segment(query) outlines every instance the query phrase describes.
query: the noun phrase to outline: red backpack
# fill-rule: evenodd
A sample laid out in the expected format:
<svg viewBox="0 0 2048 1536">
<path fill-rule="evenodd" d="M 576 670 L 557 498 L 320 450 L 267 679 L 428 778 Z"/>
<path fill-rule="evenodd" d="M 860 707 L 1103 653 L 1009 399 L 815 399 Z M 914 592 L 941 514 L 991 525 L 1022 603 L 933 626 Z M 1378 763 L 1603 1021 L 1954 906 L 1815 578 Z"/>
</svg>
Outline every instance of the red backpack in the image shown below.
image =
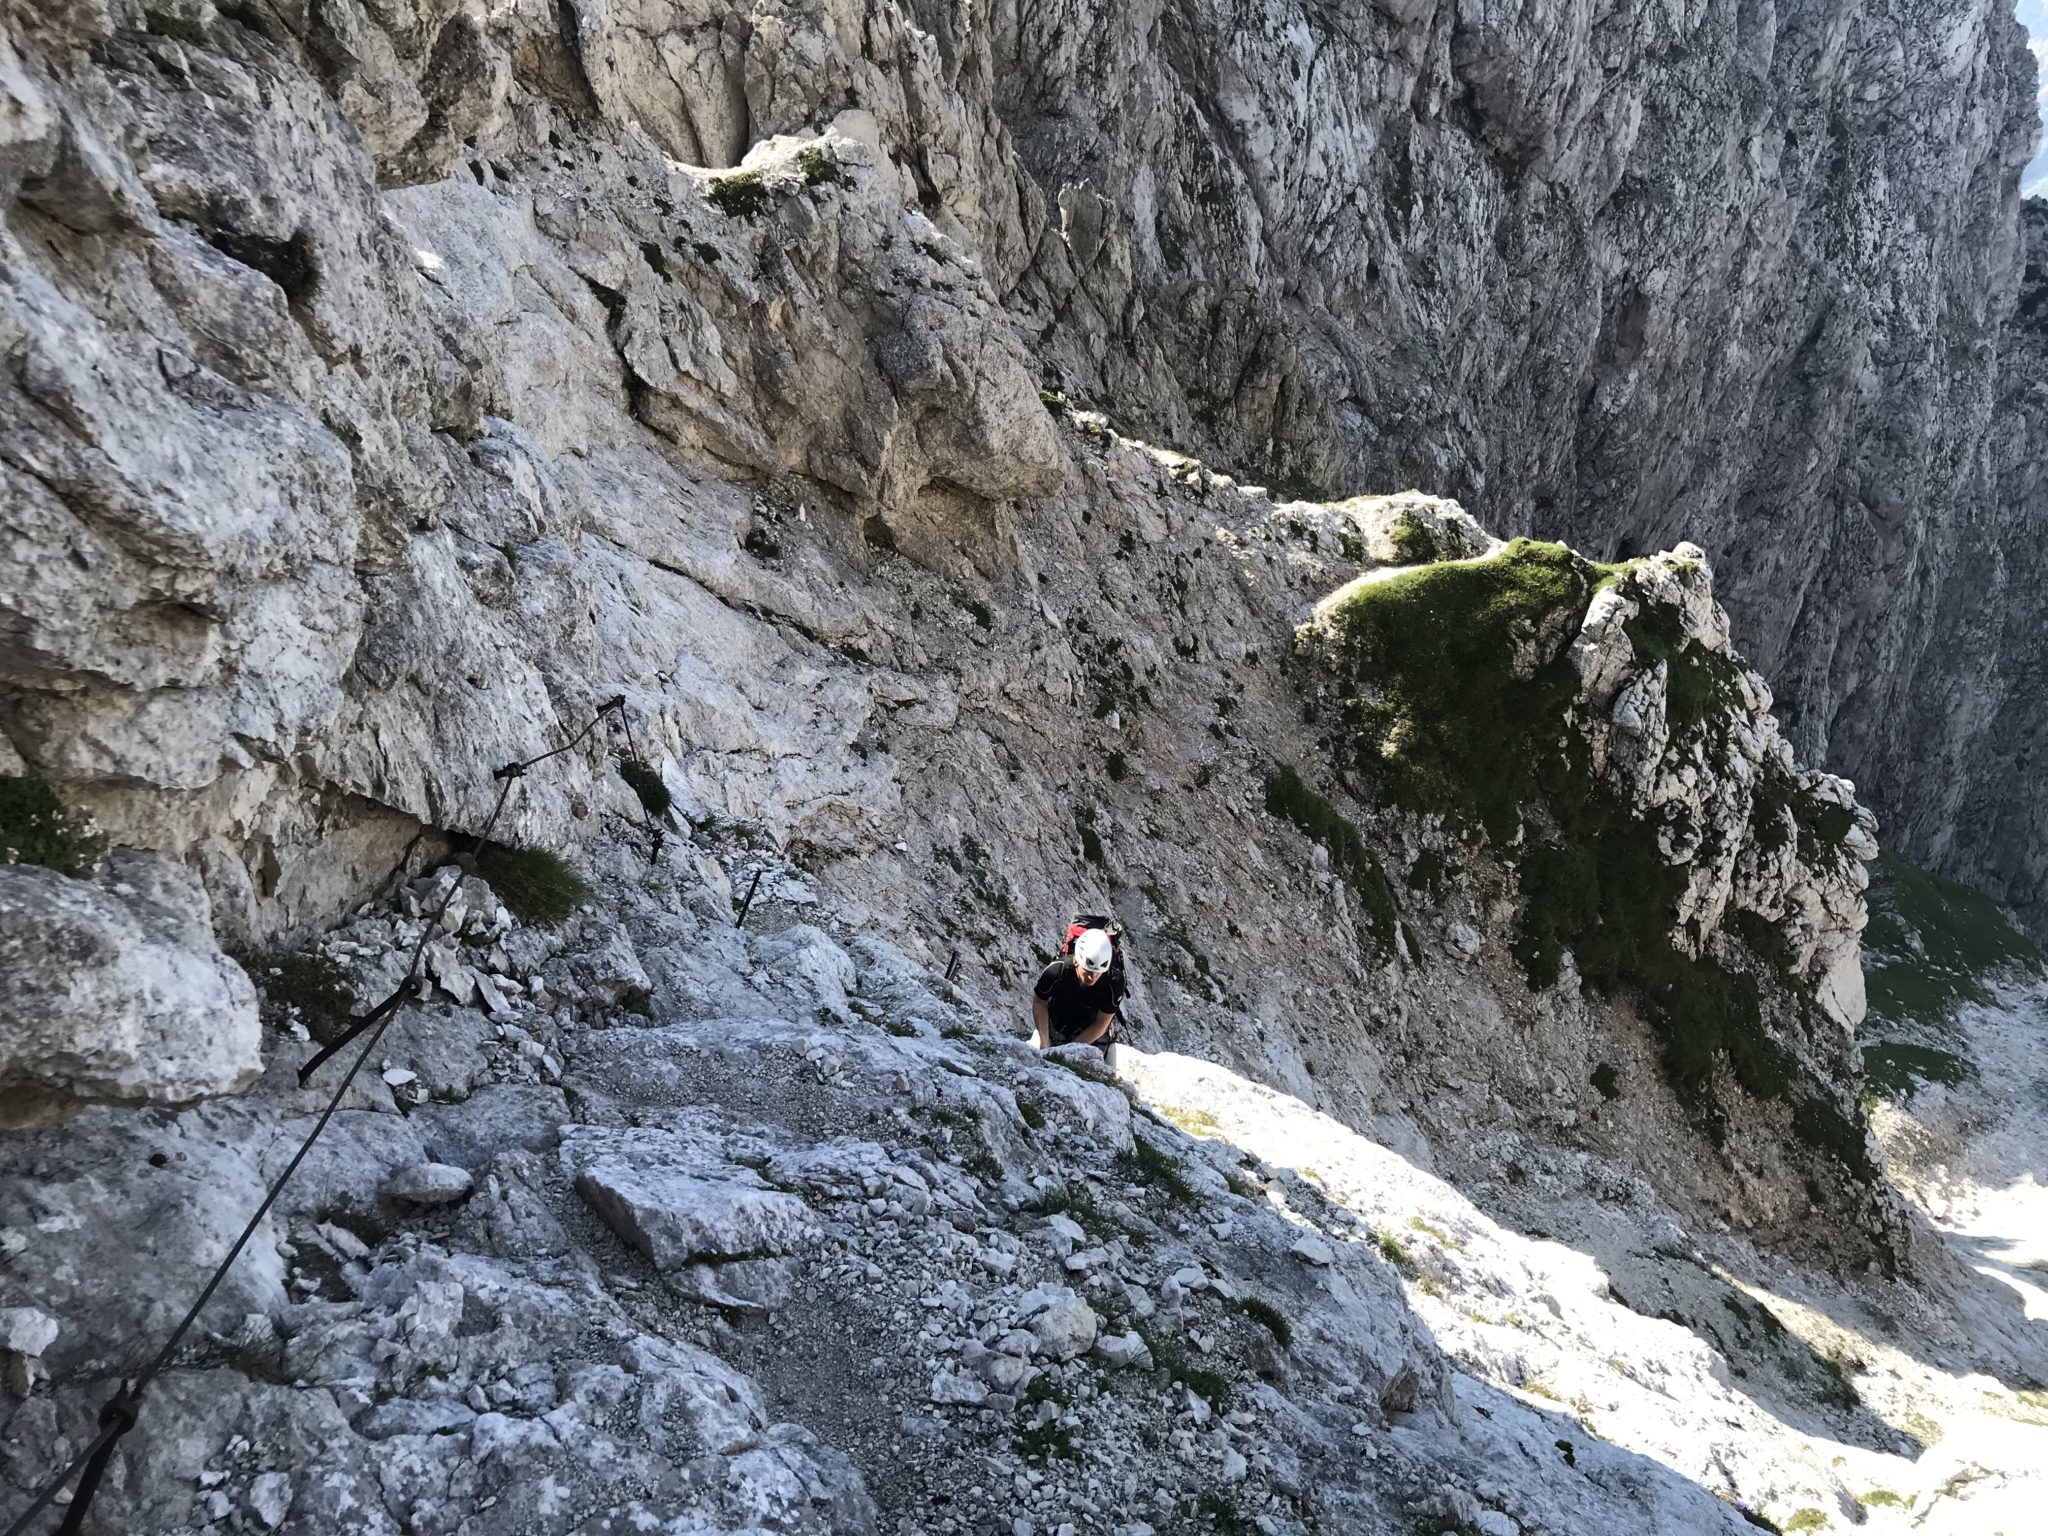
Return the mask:
<svg viewBox="0 0 2048 1536">
<path fill-rule="evenodd" d="M 1069 921 L 1059 951 L 1060 958 L 1069 960 L 1075 943 L 1082 934 L 1091 929 L 1101 929 L 1109 935 L 1112 949 L 1111 973 L 1120 975 L 1123 967 L 1121 944 L 1122 928 L 1112 916 L 1099 914 L 1076 914 Z"/>
</svg>

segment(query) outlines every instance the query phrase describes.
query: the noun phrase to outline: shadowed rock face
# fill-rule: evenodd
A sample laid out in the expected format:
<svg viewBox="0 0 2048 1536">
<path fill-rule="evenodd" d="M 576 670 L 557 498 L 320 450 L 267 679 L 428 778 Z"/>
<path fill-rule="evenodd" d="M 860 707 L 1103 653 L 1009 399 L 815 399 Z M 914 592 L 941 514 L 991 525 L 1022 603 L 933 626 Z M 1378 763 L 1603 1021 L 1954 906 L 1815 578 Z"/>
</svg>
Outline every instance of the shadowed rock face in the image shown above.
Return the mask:
<svg viewBox="0 0 2048 1536">
<path fill-rule="evenodd" d="M 2013 306 L 2019 173 L 2035 133 L 2033 65 L 2008 5 L 1980 3 L 1920 9 L 1723 3 L 1685 9 L 1535 4 L 1509 16 L 1451 3 L 1109 6 L 1067 3 L 998 9 L 999 104 L 1024 160 L 1059 210 L 1063 239 L 1039 244 L 1016 301 L 1048 323 L 1048 356 L 1130 430 L 1210 454 L 1251 477 L 1320 492 L 1413 485 L 1460 498 L 1491 527 L 1561 538 L 1601 558 L 1696 540 L 1711 553 L 1747 650 L 1774 682 L 1798 744 L 1856 778 L 1911 851 L 2037 904 L 2042 834 L 2016 826 L 2025 774 L 1968 740 L 1988 719 L 2034 715 L 1998 622 L 2002 553 L 2038 521 L 1996 465 L 2027 432 L 1999 356 L 2026 346 Z"/>
<path fill-rule="evenodd" d="M 1891 790 L 1882 778 L 1876 787 L 1904 802 L 1894 830 L 1939 863 L 2007 901 L 2033 937 L 2048 935 L 2048 804 L 2039 791 L 2048 751 L 2048 635 L 2039 617 L 2048 578 L 2042 535 L 2048 524 L 2048 265 L 2048 204 L 2032 199 L 2021 207 L 2026 260 L 2018 303 L 2000 338 L 1998 408 L 1985 453 L 1995 492 L 1988 515 L 1968 525 L 1960 576 L 1946 588 L 1918 673 L 1941 698 L 1940 711 L 1916 718 Z"/>
</svg>

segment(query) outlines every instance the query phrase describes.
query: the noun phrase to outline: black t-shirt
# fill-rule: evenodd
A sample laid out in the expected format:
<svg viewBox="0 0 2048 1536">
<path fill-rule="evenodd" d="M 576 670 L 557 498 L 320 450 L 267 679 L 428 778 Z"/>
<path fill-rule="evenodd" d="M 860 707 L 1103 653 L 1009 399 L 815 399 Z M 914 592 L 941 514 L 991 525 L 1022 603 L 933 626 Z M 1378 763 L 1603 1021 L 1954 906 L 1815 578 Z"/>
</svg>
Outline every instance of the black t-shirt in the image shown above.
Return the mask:
<svg viewBox="0 0 2048 1536">
<path fill-rule="evenodd" d="M 1115 965 L 1092 985 L 1083 985 L 1070 959 L 1060 959 L 1045 967 L 1034 986 L 1034 995 L 1047 1003 L 1052 1043 L 1064 1043 L 1093 1025 L 1101 1013 L 1117 1014 L 1127 991 L 1121 967 Z"/>
</svg>

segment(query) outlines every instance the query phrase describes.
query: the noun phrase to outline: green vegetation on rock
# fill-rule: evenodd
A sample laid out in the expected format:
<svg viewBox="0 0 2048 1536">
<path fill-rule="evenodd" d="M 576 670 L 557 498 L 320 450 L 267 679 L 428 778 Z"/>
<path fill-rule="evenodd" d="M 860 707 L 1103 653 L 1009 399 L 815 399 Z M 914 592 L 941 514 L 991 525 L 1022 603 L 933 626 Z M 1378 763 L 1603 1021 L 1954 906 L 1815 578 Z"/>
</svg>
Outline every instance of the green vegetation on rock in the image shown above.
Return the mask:
<svg viewBox="0 0 2048 1536">
<path fill-rule="evenodd" d="M 1535 648 L 1545 631 L 1558 640 L 1584 609 L 1595 580 L 1592 566 L 1564 546 L 1517 539 L 1492 559 L 1437 564 L 1356 583 L 1324 616 L 1341 676 L 1355 765 L 1400 807 L 1482 827 L 1497 846 L 1511 842 L 1525 806 L 1557 787 L 1556 743 L 1577 688 L 1561 644 Z M 1534 648 L 1533 667 L 1517 670 L 1517 655 Z"/>
<path fill-rule="evenodd" d="M 1867 990 L 1871 1018 L 1886 1025 L 1940 1025 L 1961 1005 L 1990 1001 L 1986 979 L 2002 971 L 2040 971 L 2045 963 L 2042 952 L 2013 926 L 2003 909 L 1982 893 L 1885 852 L 1876 863 L 1870 890 L 1870 921 L 1865 936 Z"/>
<path fill-rule="evenodd" d="M 1525 908 L 1511 948 L 1535 990 L 1556 985 L 1569 950 L 1585 985 L 1598 994 L 1633 991 L 1645 999 L 1667 1080 L 1717 1139 L 1727 1126 L 1715 1085 L 1723 1064 L 1750 1096 L 1793 1100 L 1795 1131 L 1856 1171 L 1869 1169 L 1861 1124 L 1822 1099 L 1793 1092 L 1799 1063 L 1765 1028 L 1759 979 L 1734 957 L 1692 956 L 1672 941 L 1687 872 L 1661 855 L 1658 833 L 1695 834 L 1681 822 L 1648 823 L 1595 779 L 1583 731 L 1571 719 L 1579 683 L 1568 650 L 1595 590 L 1630 577 L 1632 565 L 1598 566 L 1560 545 L 1518 538 L 1489 559 L 1440 563 L 1354 584 L 1326 609 L 1313 635 L 1328 644 L 1350 733 L 1337 747 L 1393 804 L 1483 835 L 1518 874 Z M 1712 728 L 1740 700 L 1740 665 L 1683 637 L 1676 609 L 1645 604 L 1626 629 L 1639 658 L 1668 664 L 1670 724 L 1678 737 Z M 1839 842 L 1854 820 L 1834 826 L 1814 797 L 1791 786 L 1779 792 L 1805 836 Z M 1789 957 L 1781 937 L 1753 924 L 1735 932 L 1781 973 Z M 1269 809 L 1287 797 L 1269 783 Z"/>
<path fill-rule="evenodd" d="M 240 965 L 261 993 L 263 1020 L 274 1027 L 286 1027 L 296 1019 L 312 1039 L 324 1045 L 340 1037 L 355 1020 L 355 999 L 346 971 L 334 957 L 314 948 L 260 951 L 230 951 L 230 957 Z"/>
<path fill-rule="evenodd" d="M 1444 554 L 1431 529 L 1411 511 L 1403 511 L 1397 517 L 1390 531 L 1390 538 L 1398 562 L 1405 565 L 1431 564 L 1444 558 Z"/>
<path fill-rule="evenodd" d="M 845 179 L 836 161 L 821 147 L 813 145 L 798 152 L 797 161 L 806 186 L 833 185 L 841 184 Z"/>
<path fill-rule="evenodd" d="M 1623 626 L 1638 660 L 1649 666 L 1663 661 L 1667 668 L 1667 721 L 1674 741 L 1695 740 L 1710 723 L 1724 719 L 1741 701 L 1742 666 L 1724 654 L 1707 649 L 1696 640 L 1681 638 L 1681 615 L 1666 605 L 1646 604 Z"/>
<path fill-rule="evenodd" d="M 0 864 L 24 863 L 43 866 L 79 879 L 90 872 L 102 849 L 89 820 L 65 805 L 43 778 L 0 775 Z"/>
<path fill-rule="evenodd" d="M 1281 764 L 1269 772 L 1266 783 L 1266 810 L 1289 822 L 1326 849 L 1332 867 L 1360 896 L 1374 956 L 1384 959 L 1394 954 L 1399 915 L 1384 868 L 1366 846 L 1356 826 L 1334 808 L 1331 802 L 1306 785 L 1293 767 Z"/>
<path fill-rule="evenodd" d="M 1976 1067 L 1965 1057 L 1941 1048 L 1901 1041 L 1885 1041 L 1863 1047 L 1863 1064 L 1868 1090 L 1885 1099 L 1897 1101 L 1909 1098 L 1920 1083 L 1931 1082 L 1953 1086 L 1976 1077 Z"/>
<path fill-rule="evenodd" d="M 633 758 L 622 758 L 618 764 L 621 777 L 635 793 L 647 815 L 651 818 L 658 820 L 667 815 L 673 804 L 673 798 L 659 772 L 652 767 Z"/>
<path fill-rule="evenodd" d="M 1241 1304 L 1246 1313 L 1264 1326 L 1283 1349 L 1292 1344 L 1292 1324 L 1283 1312 L 1271 1303 L 1255 1296 L 1244 1298 Z"/>
<path fill-rule="evenodd" d="M 713 178 L 705 187 L 705 199 L 726 216 L 736 218 L 752 218 L 765 210 L 770 199 L 767 185 L 758 171 L 746 171 Z"/>
<path fill-rule="evenodd" d="M 547 849 L 518 847 L 487 841 L 475 856 L 475 870 L 517 919 L 530 925 L 551 926 L 564 920 L 591 892 L 586 880 L 559 854 Z"/>
</svg>

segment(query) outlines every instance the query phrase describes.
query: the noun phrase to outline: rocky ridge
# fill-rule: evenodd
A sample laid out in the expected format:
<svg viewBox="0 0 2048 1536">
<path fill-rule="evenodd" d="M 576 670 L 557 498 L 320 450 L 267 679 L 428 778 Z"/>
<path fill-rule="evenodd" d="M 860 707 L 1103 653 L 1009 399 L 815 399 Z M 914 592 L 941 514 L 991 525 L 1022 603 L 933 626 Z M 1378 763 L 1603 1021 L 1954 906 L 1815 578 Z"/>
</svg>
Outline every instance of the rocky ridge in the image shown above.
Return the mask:
<svg viewBox="0 0 2048 1536">
<path fill-rule="evenodd" d="M 1845 783 L 1788 762 L 1763 683 L 1731 651 L 1705 559 L 1684 548 L 1613 573 L 1558 548 L 1537 556 L 1565 586 L 1525 605 L 1491 661 L 1504 697 L 1545 701 L 1529 739 L 1552 779 L 1502 821 L 1383 794 L 1331 700 L 1396 711 L 1323 643 L 1333 602 L 1520 572 L 1528 556 L 1429 496 L 1291 503 L 1115 431 L 1087 402 L 1173 413 L 1171 394 L 1089 401 L 1089 305 L 1047 273 L 1123 261 L 1112 204 L 1077 186 L 1049 198 L 1014 155 L 1017 19 L 968 35 L 952 10 L 786 6 L 738 21 L 528 3 L 283 6 L 7 5 L 0 43 L 0 509 L 7 539 L 0 774 L 92 810 L 117 853 L 79 877 L 0 867 L 0 927 L 28 988 L 1 1062 L 10 1124 L 84 1113 L 9 1140 L 5 1345 L 22 1445 L 53 1454 L 120 1362 L 92 1350 L 160 1328 L 179 1288 L 117 1289 L 96 1245 L 149 1245 L 189 1279 L 254 1200 L 276 1130 L 305 1109 L 220 937 L 279 995 L 317 932 L 371 997 L 425 906 L 407 881 L 491 815 L 497 766 L 562 745 L 614 694 L 624 713 L 517 788 L 499 835 L 565 851 L 601 877 L 603 906 L 558 947 L 471 890 L 429 966 L 443 997 L 350 1111 L 369 1116 L 248 1274 L 189 1379 L 195 1424 L 252 1381 L 263 1414 L 137 1521 L 298 1519 L 300 1451 L 333 1440 L 340 1472 L 305 1506 L 309 1522 L 555 1519 L 558 1485 L 659 1520 L 856 1522 L 931 1485 L 890 1483 L 859 1404 L 806 1400 L 711 1307 L 800 1317 L 815 1348 L 895 1284 L 953 1318 L 900 1355 L 824 1360 L 818 1380 L 890 1374 L 904 1415 L 937 1391 L 986 1437 L 1058 1439 L 1066 1414 L 991 1405 L 1085 1332 L 1074 1275 L 1298 1277 L 1301 1188 L 1247 1260 L 1017 1205 L 963 1140 L 958 1177 L 870 1121 L 784 1122 L 820 1075 L 925 1105 L 964 1074 L 885 1028 L 851 1072 L 817 1031 L 856 1030 L 864 965 L 969 1013 L 1015 995 L 1047 913 L 1114 905 L 1142 948 L 1138 1036 L 1237 1069 L 1462 1186 L 1498 1186 L 1501 1137 L 1635 1171 L 1687 1227 L 1855 1272 L 1875 1263 L 1967 1311 L 1974 1284 L 1884 1185 L 1856 1103 L 1854 942 L 1871 827 Z M 1472 1468 L 1529 1458 L 1465 1420 L 1439 1358 L 1406 1345 L 1333 1374 L 1330 1399 L 1434 1415 L 1409 1456 L 1327 1475 L 1348 1520 L 1555 1525 L 1548 1470 L 1514 1511 Z M 1169 1443 L 1244 1469 L 1262 1516 L 1305 1519 L 1277 1444 L 1350 1445 L 1282 1415 L 1285 1435 L 1133 1394 L 1099 1410 L 1126 1462 Z M 997 1299 L 952 1238 L 814 1261 L 919 1184 L 934 1210 L 1047 1246 Z M 1607 1461 L 1612 1524 L 1727 1520 L 1690 1485 Z M 1118 1129 L 1108 1089 L 1070 1106 L 1092 1147 L 1059 1182 L 1186 1150 Z M 832 934 L 736 932 L 728 863 L 767 865 L 769 902 L 815 907 Z M 1332 1335 L 1412 1339 L 1386 1275 L 1348 1264 Z M 647 815 L 613 764 L 657 775 L 676 812 L 656 876 L 618 841 Z M 1622 947 L 1565 875 L 1647 875 Z M 113 1179 L 183 1157 L 182 1204 L 137 1191 L 134 1222 L 98 1201 Z M 486 1235 L 381 1257 L 393 1213 L 464 1229 L 501 1207 Z M 1020 1516 L 1115 1512 L 1133 1495 L 1082 1478 Z M 628 1257 L 661 1317 L 617 1319 L 599 1290 Z M 468 1275 L 559 1346 L 470 1311 Z M 533 1476 L 487 1489 L 475 1469 L 514 1441 Z M 1010 1046 L 987 1046 L 1034 1094 L 1069 1087 Z M 117 956 L 73 1008 L 62 955 Z M 1235 1313 L 1220 1340 L 1256 1376 L 1258 1332 Z M 1995 30 L 1973 10 L 1955 58 L 1976 69 Z M 1109 1333 L 1105 1369 L 1142 1369 L 1137 1330 Z M 546 1354 L 567 1374 L 515 1383 L 501 1362 Z M 1356 1218 L 1318 1213 L 1334 1267 Z M 392 1180 L 359 1232 L 334 1218 Z M 411 1436 L 392 1472 L 358 1445 Z M 1104 1393 L 1086 1366 L 1042 1390 Z"/>
<path fill-rule="evenodd" d="M 381 996 L 441 901 L 434 997 L 408 1006 L 190 1346 L 157 1385 L 87 1528 L 129 1531 L 989 1531 L 1542 1532 L 1746 1530 L 1816 1509 L 1854 1525 L 1980 1532 L 2036 1497 L 2027 1404 L 1997 1380 L 2041 1352 L 2020 1318 L 1967 1287 L 1839 1286 L 1728 1237 L 1691 1236 L 1638 1174 L 1509 1130 L 1474 1138 L 1472 1197 L 1291 1097 L 1186 1056 L 1137 1054 L 1117 1084 L 1084 1048 L 1037 1056 L 1009 1021 L 834 914 L 804 873 L 731 831 L 662 848 L 623 825 L 587 850 L 605 893 L 560 929 L 517 922 L 481 881 L 447 868 L 412 879 L 320 943 L 354 996 Z M 181 1111 L 94 1110 L 4 1143 L 6 1477 L 20 1487 L 82 1440 L 112 1377 L 196 1286 L 323 1097 L 295 1084 L 329 999 L 257 969 L 271 991 L 264 1080 L 244 1097 Z M 760 876 L 746 928 L 733 926 L 732 884 Z"/>
<path fill-rule="evenodd" d="M 433 1003 L 409 1007 L 184 1359 L 161 1382 L 94 1517 L 110 1530 L 443 1530 L 1175 1530 L 1235 1520 L 1262 1530 L 1742 1530 L 1738 1512 L 1662 1466 L 1609 1446 L 1533 1395 L 1518 1398 L 1455 1369 L 1408 1310 L 1390 1254 L 1401 1231 L 1347 1210 L 1343 1168 L 1303 1174 L 1218 1142 L 1194 1141 L 1078 1056 L 1037 1059 L 1003 1024 L 883 943 L 834 922 L 798 871 L 772 860 L 746 930 L 702 871 L 713 856 L 747 876 L 764 862 L 738 845 L 647 860 L 643 840 L 602 844 L 609 895 L 562 931 L 524 929 L 472 877 L 445 921 L 455 956 Z M 90 1110 L 66 1127 L 10 1137 L 1 1197 L 11 1213 L 8 1271 L 44 1277 L 30 1307 L 5 1313 L 18 1381 L 51 1380 L 8 1411 L 8 1477 L 23 1483 L 83 1434 L 108 1374 L 197 1282 L 316 1101 L 293 1082 L 300 1020 L 283 1010 L 262 1085 L 233 1103 L 172 1113 Z M 363 997 L 385 985 L 445 870 L 324 941 Z M 1230 1099 L 1181 1087 L 1159 1101 L 1211 1121 Z M 1791 1496 L 1758 1473 L 1722 1468 L 1753 1501 Z"/>
</svg>

